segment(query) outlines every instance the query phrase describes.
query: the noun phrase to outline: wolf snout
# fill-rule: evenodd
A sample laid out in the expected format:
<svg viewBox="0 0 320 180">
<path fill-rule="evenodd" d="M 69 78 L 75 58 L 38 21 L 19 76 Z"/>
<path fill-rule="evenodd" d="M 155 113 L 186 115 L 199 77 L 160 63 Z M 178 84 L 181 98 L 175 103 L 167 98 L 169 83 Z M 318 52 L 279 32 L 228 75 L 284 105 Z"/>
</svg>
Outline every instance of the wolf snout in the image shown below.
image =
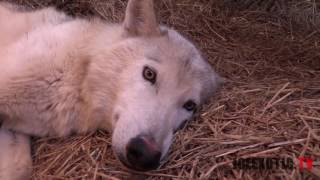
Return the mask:
<svg viewBox="0 0 320 180">
<path fill-rule="evenodd" d="M 139 137 L 132 138 L 129 142 L 126 147 L 126 157 L 132 169 L 143 171 L 151 170 L 155 169 L 160 165 L 161 153 L 155 142 L 152 138 L 145 136 L 137 136 Z"/>
</svg>

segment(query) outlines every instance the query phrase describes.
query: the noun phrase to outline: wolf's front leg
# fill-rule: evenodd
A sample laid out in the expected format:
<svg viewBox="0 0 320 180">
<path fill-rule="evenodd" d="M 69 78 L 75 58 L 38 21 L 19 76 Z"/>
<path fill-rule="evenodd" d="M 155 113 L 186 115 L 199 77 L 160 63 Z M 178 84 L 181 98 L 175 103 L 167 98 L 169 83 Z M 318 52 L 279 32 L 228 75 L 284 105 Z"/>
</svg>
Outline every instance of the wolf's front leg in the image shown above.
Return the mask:
<svg viewBox="0 0 320 180">
<path fill-rule="evenodd" d="M 0 180 L 26 180 L 30 178 L 32 170 L 32 162 L 30 148 L 30 141 L 29 136 L 15 132 L 10 131 L 2 128 L 0 128 Z"/>
</svg>

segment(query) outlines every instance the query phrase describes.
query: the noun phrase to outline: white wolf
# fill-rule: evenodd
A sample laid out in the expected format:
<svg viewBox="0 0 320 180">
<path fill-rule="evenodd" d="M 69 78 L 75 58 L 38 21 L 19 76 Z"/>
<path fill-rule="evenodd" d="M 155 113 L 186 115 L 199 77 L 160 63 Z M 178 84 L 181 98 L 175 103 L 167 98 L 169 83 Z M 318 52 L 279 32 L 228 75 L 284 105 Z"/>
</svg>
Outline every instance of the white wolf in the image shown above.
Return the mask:
<svg viewBox="0 0 320 180">
<path fill-rule="evenodd" d="M 0 179 L 24 179 L 30 175 L 31 165 L 28 136 L 67 136 L 73 133 L 84 133 L 101 129 L 109 130 L 112 134 L 112 145 L 116 155 L 123 164 L 135 170 L 148 170 L 157 168 L 167 153 L 175 132 L 184 122 L 192 117 L 197 108 L 212 96 L 218 85 L 219 78 L 192 43 L 170 28 L 158 25 L 156 19 L 152 0 L 129 0 L 123 24 L 111 24 L 98 19 L 86 20 L 70 17 L 51 8 L 31 12 L 19 11 L 11 5 L 5 4 L 0 5 L 0 118 L 2 122 L 2 130 L 0 130 Z M 13 153 L 21 158 L 17 160 L 8 158 Z"/>
</svg>

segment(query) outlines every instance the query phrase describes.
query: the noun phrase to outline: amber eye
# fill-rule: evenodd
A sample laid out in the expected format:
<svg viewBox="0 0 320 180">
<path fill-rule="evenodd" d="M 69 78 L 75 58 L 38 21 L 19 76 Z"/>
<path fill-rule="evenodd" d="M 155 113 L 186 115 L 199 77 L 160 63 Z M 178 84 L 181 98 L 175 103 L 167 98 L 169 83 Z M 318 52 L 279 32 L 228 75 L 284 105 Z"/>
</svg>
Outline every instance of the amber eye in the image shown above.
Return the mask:
<svg viewBox="0 0 320 180">
<path fill-rule="evenodd" d="M 144 79 L 152 83 L 153 84 L 155 84 L 157 76 L 156 72 L 154 70 L 147 66 L 145 66 L 143 70 L 143 75 Z"/>
<path fill-rule="evenodd" d="M 188 111 L 194 111 L 192 112 L 196 111 L 196 106 L 197 106 L 195 102 L 191 100 L 187 101 L 183 106 L 183 108 L 187 110 Z"/>
</svg>

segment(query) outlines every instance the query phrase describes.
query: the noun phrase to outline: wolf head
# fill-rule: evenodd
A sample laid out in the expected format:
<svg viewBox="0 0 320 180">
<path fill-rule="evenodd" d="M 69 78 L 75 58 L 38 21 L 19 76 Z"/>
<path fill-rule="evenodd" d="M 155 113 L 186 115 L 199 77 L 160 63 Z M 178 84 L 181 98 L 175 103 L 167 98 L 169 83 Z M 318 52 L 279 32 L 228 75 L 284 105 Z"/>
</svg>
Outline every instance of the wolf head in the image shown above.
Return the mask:
<svg viewBox="0 0 320 180">
<path fill-rule="evenodd" d="M 120 87 L 112 116 L 114 121 L 112 142 L 114 151 L 123 164 L 135 170 L 149 170 L 157 168 L 167 153 L 172 142 L 174 133 L 186 122 L 191 119 L 196 111 L 208 98 L 212 96 L 218 85 L 219 77 L 202 57 L 194 45 L 175 31 L 166 27 L 158 25 L 155 14 L 152 0 L 129 0 L 123 25 L 122 33 L 127 45 L 120 56 L 126 56 L 128 62 L 120 74 Z"/>
</svg>

